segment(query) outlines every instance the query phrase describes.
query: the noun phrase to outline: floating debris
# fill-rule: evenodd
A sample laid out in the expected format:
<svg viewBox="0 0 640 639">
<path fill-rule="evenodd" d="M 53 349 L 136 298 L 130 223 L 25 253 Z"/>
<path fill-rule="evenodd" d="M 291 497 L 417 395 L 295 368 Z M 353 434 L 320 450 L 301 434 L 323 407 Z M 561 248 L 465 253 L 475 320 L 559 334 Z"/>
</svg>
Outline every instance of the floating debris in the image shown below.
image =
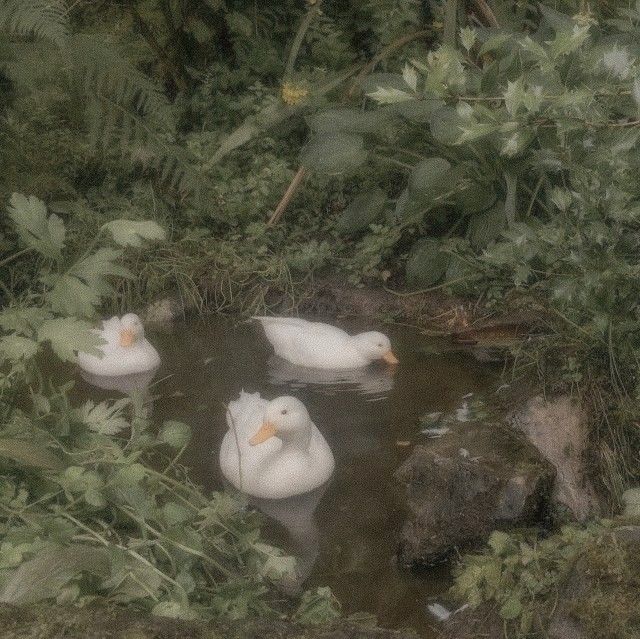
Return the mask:
<svg viewBox="0 0 640 639">
<path fill-rule="evenodd" d="M 396 441 L 396 446 L 401 447 L 406 447 L 410 446 L 411 442 L 407 440 L 399 440 L 401 441 Z"/>
<path fill-rule="evenodd" d="M 439 621 L 442 622 L 446 621 L 452 616 L 452 612 L 442 605 L 438 603 L 434 603 L 427 606 L 428 611 Z"/>
<path fill-rule="evenodd" d="M 431 438 L 438 438 L 443 436 L 451 432 L 451 429 L 447 427 L 436 427 L 432 428 L 428 428 L 421 430 L 421 433 Z"/>
</svg>

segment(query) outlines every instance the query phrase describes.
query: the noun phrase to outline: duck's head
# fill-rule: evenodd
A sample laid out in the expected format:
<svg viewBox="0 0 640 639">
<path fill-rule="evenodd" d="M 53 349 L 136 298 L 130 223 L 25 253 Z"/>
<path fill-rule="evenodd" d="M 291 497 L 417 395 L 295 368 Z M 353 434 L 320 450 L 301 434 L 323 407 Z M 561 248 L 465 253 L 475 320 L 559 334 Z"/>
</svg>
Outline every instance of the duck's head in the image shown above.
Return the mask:
<svg viewBox="0 0 640 639">
<path fill-rule="evenodd" d="M 120 323 L 119 344 L 123 347 L 130 347 L 140 340 L 144 338 L 144 328 L 142 322 L 138 316 L 134 313 L 130 313 L 122 316 Z"/>
<path fill-rule="evenodd" d="M 269 402 L 265 411 L 262 425 L 255 435 L 248 442 L 253 446 L 260 444 L 272 437 L 277 437 L 284 441 L 300 439 L 308 440 L 311 432 L 311 421 L 307 409 L 301 401 L 291 396 L 282 396 Z"/>
<path fill-rule="evenodd" d="M 376 360 L 381 359 L 388 363 L 394 365 L 399 363 L 399 361 L 392 351 L 391 343 L 388 337 L 380 332 L 371 331 L 358 334 L 352 338 L 356 348 L 365 358 L 372 362 Z"/>
</svg>

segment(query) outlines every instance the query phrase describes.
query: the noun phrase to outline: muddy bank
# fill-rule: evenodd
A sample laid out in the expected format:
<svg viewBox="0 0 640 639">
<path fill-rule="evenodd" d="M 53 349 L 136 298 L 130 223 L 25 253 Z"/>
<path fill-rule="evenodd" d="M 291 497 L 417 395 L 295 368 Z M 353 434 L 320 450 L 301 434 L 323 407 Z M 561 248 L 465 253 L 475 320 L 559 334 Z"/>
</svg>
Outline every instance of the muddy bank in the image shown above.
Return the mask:
<svg viewBox="0 0 640 639">
<path fill-rule="evenodd" d="M 117 607 L 91 606 L 80 608 L 41 605 L 27 608 L 0 604 L 0 620 L 1 636 L 5 639 L 87 639 L 417 639 L 417 635 L 410 632 L 398 632 L 360 625 L 347 621 L 341 621 L 325 626 L 304 626 L 284 621 L 263 619 L 232 622 L 192 622 L 152 616 Z"/>
</svg>

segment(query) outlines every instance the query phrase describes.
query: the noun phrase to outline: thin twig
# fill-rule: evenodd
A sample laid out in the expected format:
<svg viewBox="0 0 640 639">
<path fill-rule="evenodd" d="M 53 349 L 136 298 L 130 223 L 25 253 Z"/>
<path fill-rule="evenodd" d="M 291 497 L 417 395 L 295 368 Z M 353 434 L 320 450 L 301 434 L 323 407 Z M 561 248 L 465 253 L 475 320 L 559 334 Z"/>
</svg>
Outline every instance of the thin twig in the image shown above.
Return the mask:
<svg viewBox="0 0 640 639">
<path fill-rule="evenodd" d="M 238 471 L 240 487 L 240 490 L 243 490 L 242 456 L 241 449 L 239 439 L 239 437 L 234 419 L 231 411 L 226 404 L 222 403 L 225 409 L 230 421 L 232 430 L 234 435 L 235 441 L 238 457 Z"/>
<path fill-rule="evenodd" d="M 267 222 L 267 226 L 271 226 L 277 223 L 285 211 L 292 198 L 299 187 L 307 172 L 307 170 L 304 166 L 300 166 L 284 194 L 273 213 Z"/>
</svg>

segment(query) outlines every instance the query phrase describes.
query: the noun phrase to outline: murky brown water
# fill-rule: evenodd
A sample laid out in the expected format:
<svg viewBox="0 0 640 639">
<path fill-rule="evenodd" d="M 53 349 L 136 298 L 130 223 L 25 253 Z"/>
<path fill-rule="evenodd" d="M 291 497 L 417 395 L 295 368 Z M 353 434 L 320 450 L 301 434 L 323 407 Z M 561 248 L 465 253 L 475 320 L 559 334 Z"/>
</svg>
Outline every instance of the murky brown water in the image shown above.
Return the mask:
<svg viewBox="0 0 640 639">
<path fill-rule="evenodd" d="M 343 372 L 337 381 L 328 373 L 295 368 L 274 357 L 259 327 L 251 324 L 200 320 L 176 325 L 170 333 L 156 333 L 148 335 L 161 354 L 163 364 L 156 376 L 154 411 L 156 417 L 183 420 L 191 425 L 195 438 L 182 460 L 193 469 L 195 479 L 211 490 L 223 486 L 218 467 L 218 449 L 226 429 L 224 405 L 242 390 L 257 391 L 268 398 L 290 393 L 300 398 L 333 450 L 336 461 L 335 475 L 323 493 L 282 505 L 261 504 L 275 520 L 267 531 L 273 541 L 299 557 L 308 578 L 306 586 L 330 585 L 346 612 L 366 611 L 376 615 L 381 624 L 396 628 L 415 627 L 426 639 L 434 636 L 431 626 L 435 623 L 426 610 L 428 600 L 449 588 L 447 567 L 434 569 L 418 575 L 397 569 L 394 559 L 394 533 L 401 523 L 396 498 L 399 491 L 392 474 L 410 452 L 409 443 L 429 441 L 420 433 L 418 420 L 425 412 L 453 410 L 460 405 L 464 395 L 486 389 L 494 379 L 495 370 L 475 361 L 471 355 L 461 352 L 434 354 L 434 343 L 409 327 L 386 327 L 401 363 L 392 377 L 385 366 L 374 366 L 355 374 Z M 97 398 L 114 394 L 94 390 L 81 381 L 77 390 Z M 354 323 L 344 327 L 357 330 Z"/>
</svg>

